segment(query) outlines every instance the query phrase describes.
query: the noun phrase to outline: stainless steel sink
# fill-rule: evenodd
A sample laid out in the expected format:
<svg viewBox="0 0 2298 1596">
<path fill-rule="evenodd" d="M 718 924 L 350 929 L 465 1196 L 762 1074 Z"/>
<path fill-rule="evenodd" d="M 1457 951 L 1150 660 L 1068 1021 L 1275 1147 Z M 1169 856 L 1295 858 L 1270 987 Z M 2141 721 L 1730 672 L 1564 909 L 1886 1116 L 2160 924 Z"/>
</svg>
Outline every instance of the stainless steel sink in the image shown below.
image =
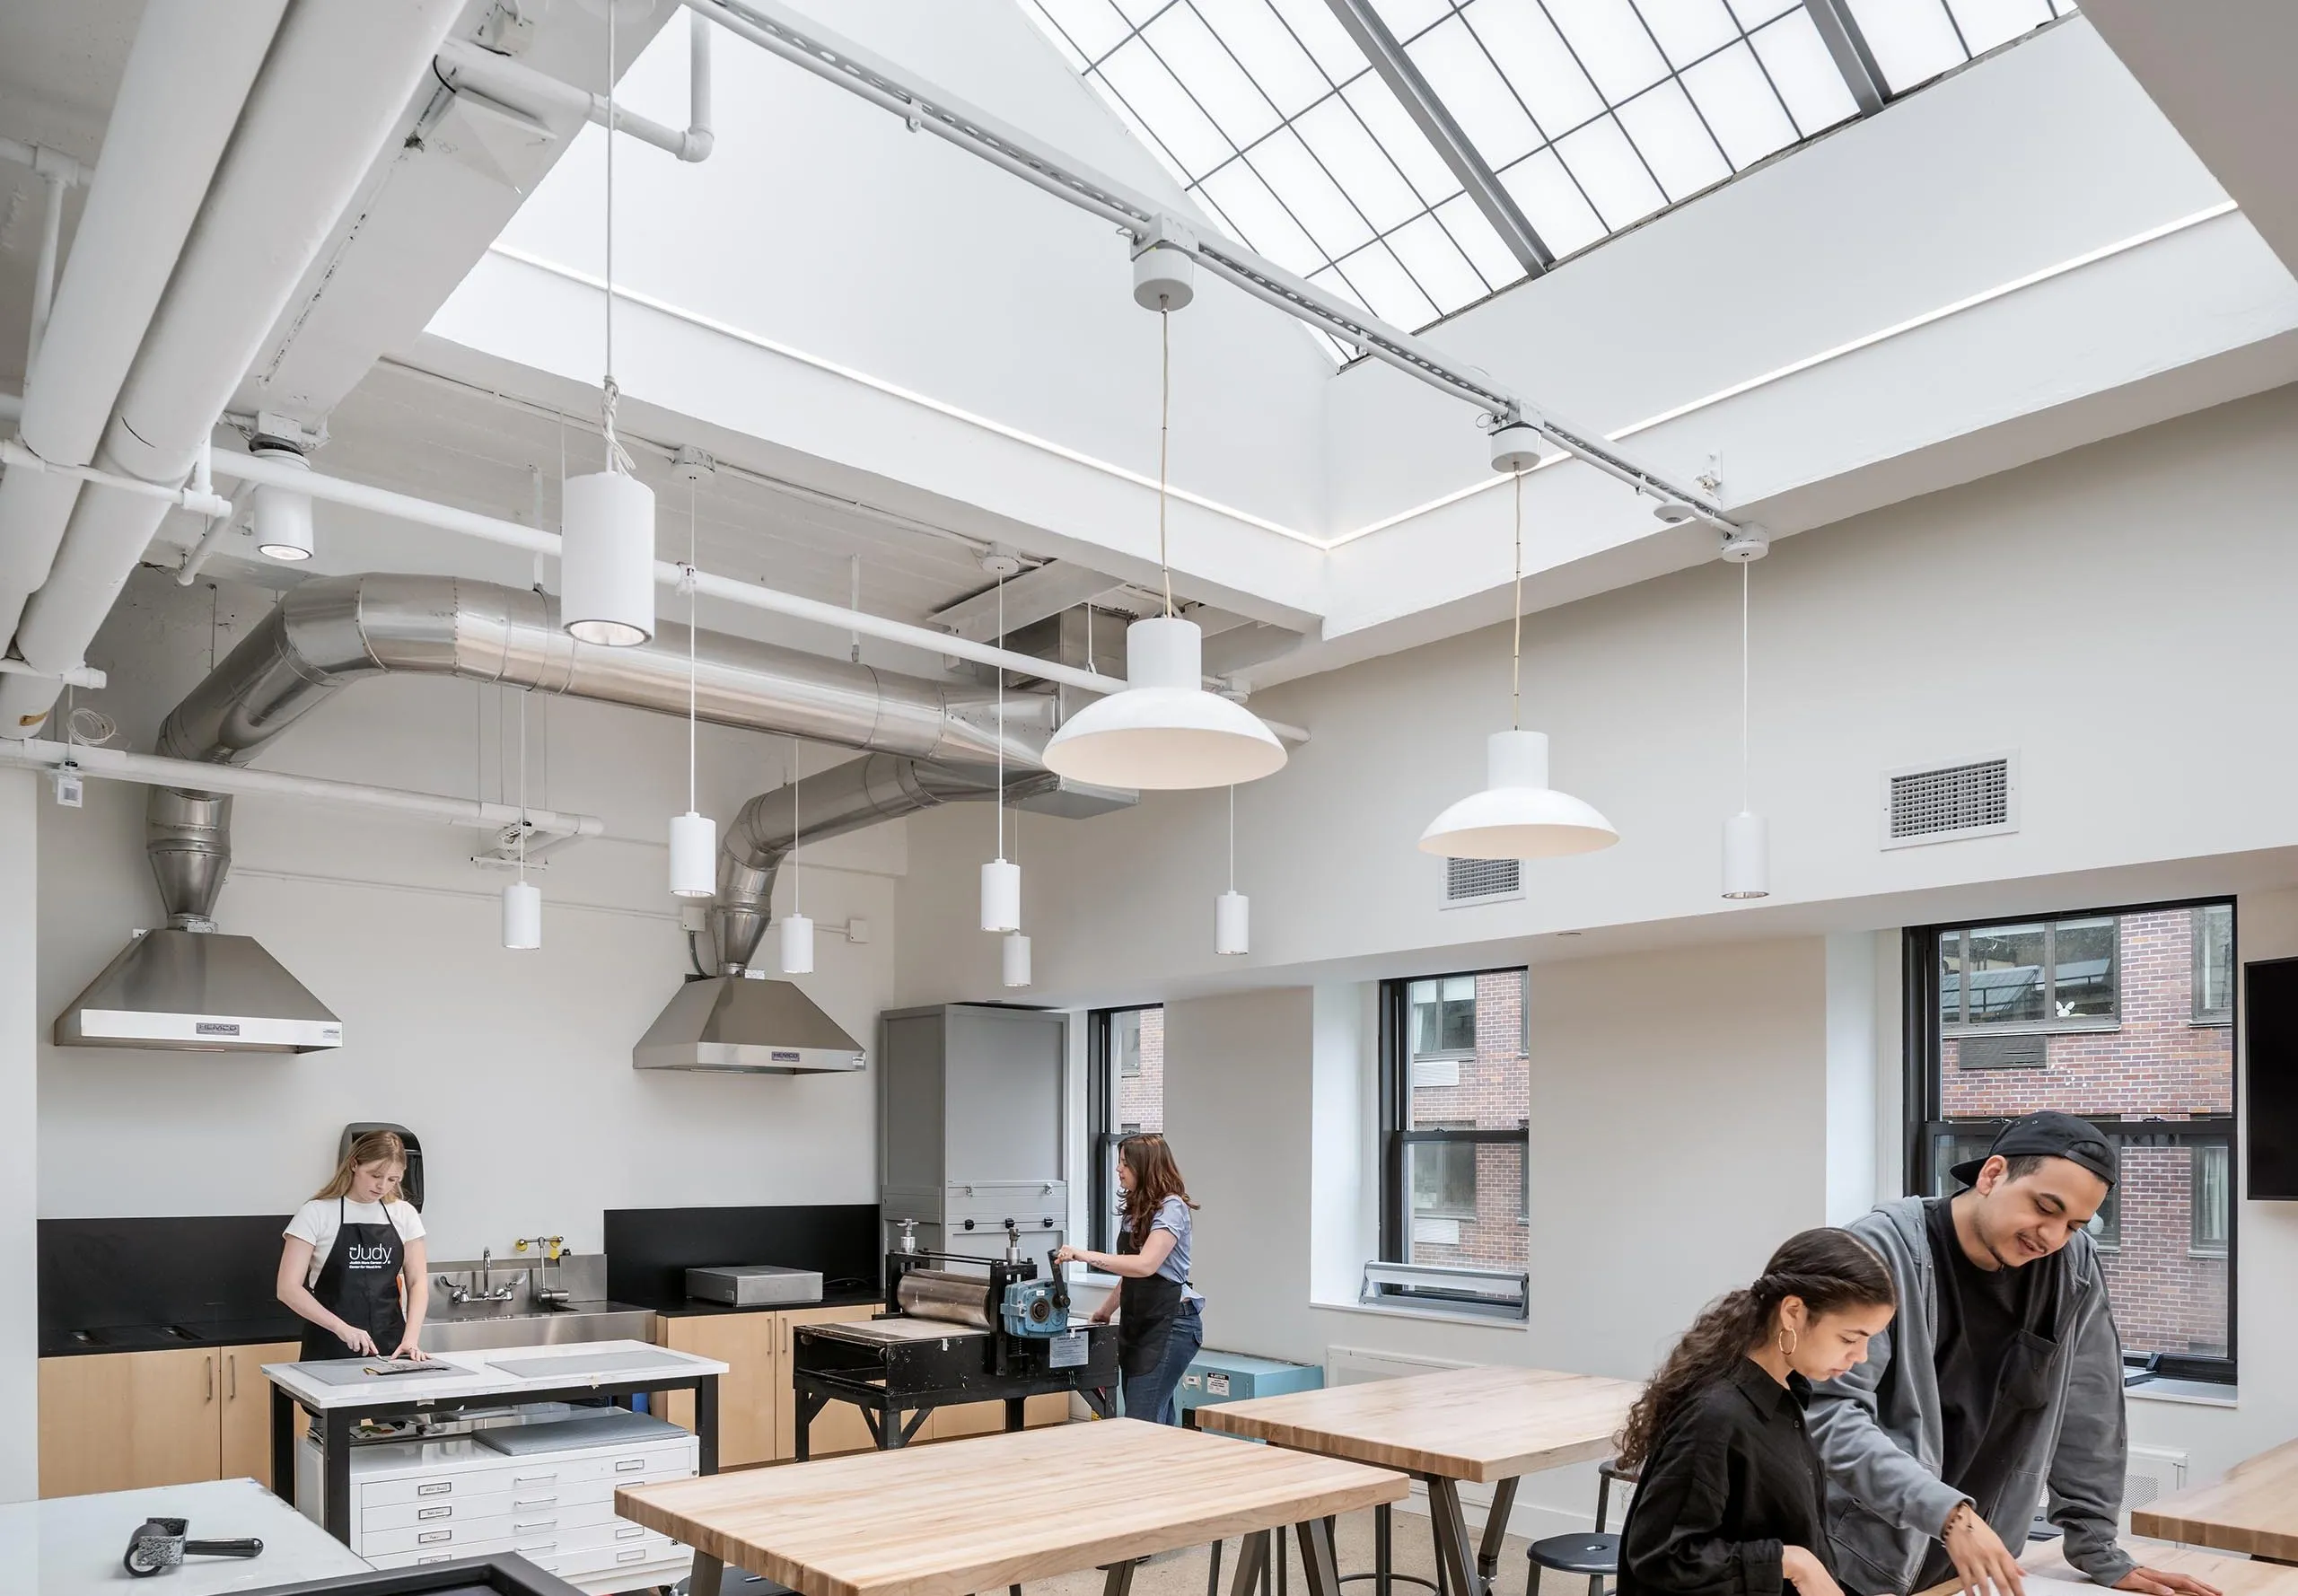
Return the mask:
<svg viewBox="0 0 2298 1596">
<path fill-rule="evenodd" d="M 460 1352 L 625 1339 L 653 1341 L 656 1315 L 650 1310 L 608 1301 L 574 1302 L 558 1307 L 539 1306 L 525 1299 L 510 1302 L 473 1301 L 457 1305 L 434 1296 L 419 1337 L 421 1346 L 428 1352 Z"/>
</svg>

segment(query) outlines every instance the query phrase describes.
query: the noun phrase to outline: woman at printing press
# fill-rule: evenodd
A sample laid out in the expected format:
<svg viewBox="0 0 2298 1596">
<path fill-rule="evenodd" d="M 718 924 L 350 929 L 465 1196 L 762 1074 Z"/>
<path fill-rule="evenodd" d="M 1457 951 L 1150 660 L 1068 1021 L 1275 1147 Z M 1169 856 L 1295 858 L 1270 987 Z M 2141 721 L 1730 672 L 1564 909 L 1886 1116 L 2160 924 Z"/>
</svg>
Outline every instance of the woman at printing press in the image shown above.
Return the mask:
<svg viewBox="0 0 2298 1596">
<path fill-rule="evenodd" d="M 304 1362 L 373 1355 L 425 1360 L 417 1342 L 427 1303 L 427 1261 L 422 1217 L 399 1193 L 407 1162 L 404 1145 L 394 1132 L 377 1130 L 355 1138 L 330 1181 L 294 1215 L 286 1229 L 276 1284 L 277 1298 L 306 1321 L 299 1356 Z"/>
<path fill-rule="evenodd" d="M 1176 1392 L 1184 1372 L 1202 1344 L 1202 1297 L 1188 1284 L 1193 1204 L 1168 1144 L 1160 1134 L 1144 1133 L 1127 1136 L 1118 1143 L 1117 1175 L 1123 1198 L 1119 1250 L 1114 1254 L 1064 1246 L 1056 1255 L 1056 1264 L 1074 1260 L 1120 1279 L 1119 1291 L 1092 1315 L 1095 1322 L 1107 1323 L 1114 1311 L 1118 1325 L 1120 1387 L 1125 1415 L 1168 1425 L 1180 1424 Z"/>
</svg>

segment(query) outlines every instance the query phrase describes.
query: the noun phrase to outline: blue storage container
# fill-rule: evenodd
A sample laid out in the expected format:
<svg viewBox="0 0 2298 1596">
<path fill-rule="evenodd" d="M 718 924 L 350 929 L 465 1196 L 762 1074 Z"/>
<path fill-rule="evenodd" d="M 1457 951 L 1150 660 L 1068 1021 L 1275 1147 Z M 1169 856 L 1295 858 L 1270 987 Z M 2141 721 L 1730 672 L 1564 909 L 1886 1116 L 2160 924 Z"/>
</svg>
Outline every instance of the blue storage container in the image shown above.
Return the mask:
<svg viewBox="0 0 2298 1596">
<path fill-rule="evenodd" d="M 1199 1351 L 1184 1372 L 1177 1394 L 1178 1404 L 1184 1415 L 1199 1407 L 1318 1389 L 1323 1385 L 1321 1368 L 1207 1348 Z"/>
</svg>

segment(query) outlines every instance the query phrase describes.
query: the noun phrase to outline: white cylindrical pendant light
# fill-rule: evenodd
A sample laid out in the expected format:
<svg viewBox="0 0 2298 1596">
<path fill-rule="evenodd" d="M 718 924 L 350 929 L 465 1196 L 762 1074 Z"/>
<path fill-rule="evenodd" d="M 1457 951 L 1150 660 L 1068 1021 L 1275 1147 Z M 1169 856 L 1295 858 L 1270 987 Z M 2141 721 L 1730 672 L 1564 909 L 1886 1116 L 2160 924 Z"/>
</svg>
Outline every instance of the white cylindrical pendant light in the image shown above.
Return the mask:
<svg viewBox="0 0 2298 1596">
<path fill-rule="evenodd" d="M 1724 827 L 1723 860 L 1723 896 L 1729 899 L 1753 899 L 1769 896 L 1767 823 L 1763 816 L 1744 811 L 1728 819 Z"/>
<path fill-rule="evenodd" d="M 1093 785 L 1143 790 L 1197 789 L 1248 782 L 1273 774 L 1287 761 L 1284 745 L 1258 718 L 1238 703 L 1203 689 L 1201 631 L 1196 623 L 1171 616 L 1136 620 L 1127 629 L 1127 688 L 1086 706 L 1065 723 L 1045 747 L 1044 764 L 1060 776 Z"/>
<path fill-rule="evenodd" d="M 649 641 L 655 630 L 654 591 L 655 526 L 653 493 L 636 478 L 623 472 L 606 471 L 567 478 L 563 493 L 560 627 L 579 641 L 613 647 L 634 646 Z"/>
<path fill-rule="evenodd" d="M 781 972 L 786 975 L 809 974 L 814 970 L 814 925 L 811 918 L 801 914 L 794 913 L 784 917 L 779 925 L 779 965 Z"/>
<path fill-rule="evenodd" d="M 1487 787 L 1446 809 L 1425 830 L 1418 845 L 1423 851 L 1449 857 L 1504 859 L 1557 857 L 1599 850 L 1618 841 L 1618 833 L 1602 815 L 1587 803 L 1548 786 L 1548 739 L 1545 733 L 1518 730 L 1491 733 L 1487 739 Z"/>
<path fill-rule="evenodd" d="M 1249 952 L 1249 898 L 1232 889 L 1219 895 L 1216 904 L 1215 951 L 1219 955 L 1243 955 Z"/>
<path fill-rule="evenodd" d="M 522 879 L 505 885 L 502 894 L 502 945 L 508 950 L 530 950 L 541 946 L 541 896 L 538 888 Z"/>
<path fill-rule="evenodd" d="M 691 811 L 672 819 L 670 834 L 670 884 L 672 894 L 685 898 L 711 898 L 715 890 L 716 834 L 715 819 Z"/>
<path fill-rule="evenodd" d="M 310 559 L 315 549 L 312 501 L 309 495 L 284 487 L 267 486 L 257 487 L 253 496 L 252 530 L 259 552 L 267 557 L 286 563 L 297 563 Z M 260 443 L 251 446 L 250 452 L 265 460 L 308 472 L 308 460 L 299 450 L 281 445 L 266 446 Z"/>
<path fill-rule="evenodd" d="M 1027 987 L 1031 982 L 1031 955 L 1030 936 L 1014 931 L 1001 939 L 1001 974 L 1003 986 L 1009 988 Z"/>
<path fill-rule="evenodd" d="M 1021 873 L 1019 865 L 1001 857 L 983 864 L 980 868 L 981 929 L 995 933 L 1018 932 L 1021 922 Z"/>
</svg>

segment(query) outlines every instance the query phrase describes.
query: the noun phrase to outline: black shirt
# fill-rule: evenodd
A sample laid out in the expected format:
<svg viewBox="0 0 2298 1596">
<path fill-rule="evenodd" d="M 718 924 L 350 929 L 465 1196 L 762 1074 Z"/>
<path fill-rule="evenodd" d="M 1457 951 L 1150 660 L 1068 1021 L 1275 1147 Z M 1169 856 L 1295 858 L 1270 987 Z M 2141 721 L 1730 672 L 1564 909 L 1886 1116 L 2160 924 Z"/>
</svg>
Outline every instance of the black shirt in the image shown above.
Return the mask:
<svg viewBox="0 0 2298 1596">
<path fill-rule="evenodd" d="M 1942 1480 L 1972 1498 L 1982 1516 L 1987 1516 L 2003 1494 L 2008 1471 L 2021 1454 L 2020 1434 L 2043 1399 L 2039 1382 L 2057 1347 L 2050 1338 L 2059 1258 L 2044 1258 L 2022 1267 L 1983 1270 L 1969 1260 L 1956 1233 L 1950 1198 L 1939 1197 L 1925 1203 L 1925 1224 L 1934 1260 L 1938 1307 L 1934 1356 L 1943 1419 Z M 1924 1573 L 1927 1578 L 1952 1566 L 1936 1546 Z"/>
<path fill-rule="evenodd" d="M 1783 1548 L 1799 1545 L 1832 1569 L 1823 1525 L 1820 1464 L 1804 1427 L 1810 1385 L 1798 1374 L 1784 1389 L 1753 1360 L 1741 1358 L 1730 1374 L 1690 1397 L 1667 1422 L 1641 1472 L 1622 1533 L 1618 1596 L 1775 1596 L 1781 1591 Z"/>
</svg>

